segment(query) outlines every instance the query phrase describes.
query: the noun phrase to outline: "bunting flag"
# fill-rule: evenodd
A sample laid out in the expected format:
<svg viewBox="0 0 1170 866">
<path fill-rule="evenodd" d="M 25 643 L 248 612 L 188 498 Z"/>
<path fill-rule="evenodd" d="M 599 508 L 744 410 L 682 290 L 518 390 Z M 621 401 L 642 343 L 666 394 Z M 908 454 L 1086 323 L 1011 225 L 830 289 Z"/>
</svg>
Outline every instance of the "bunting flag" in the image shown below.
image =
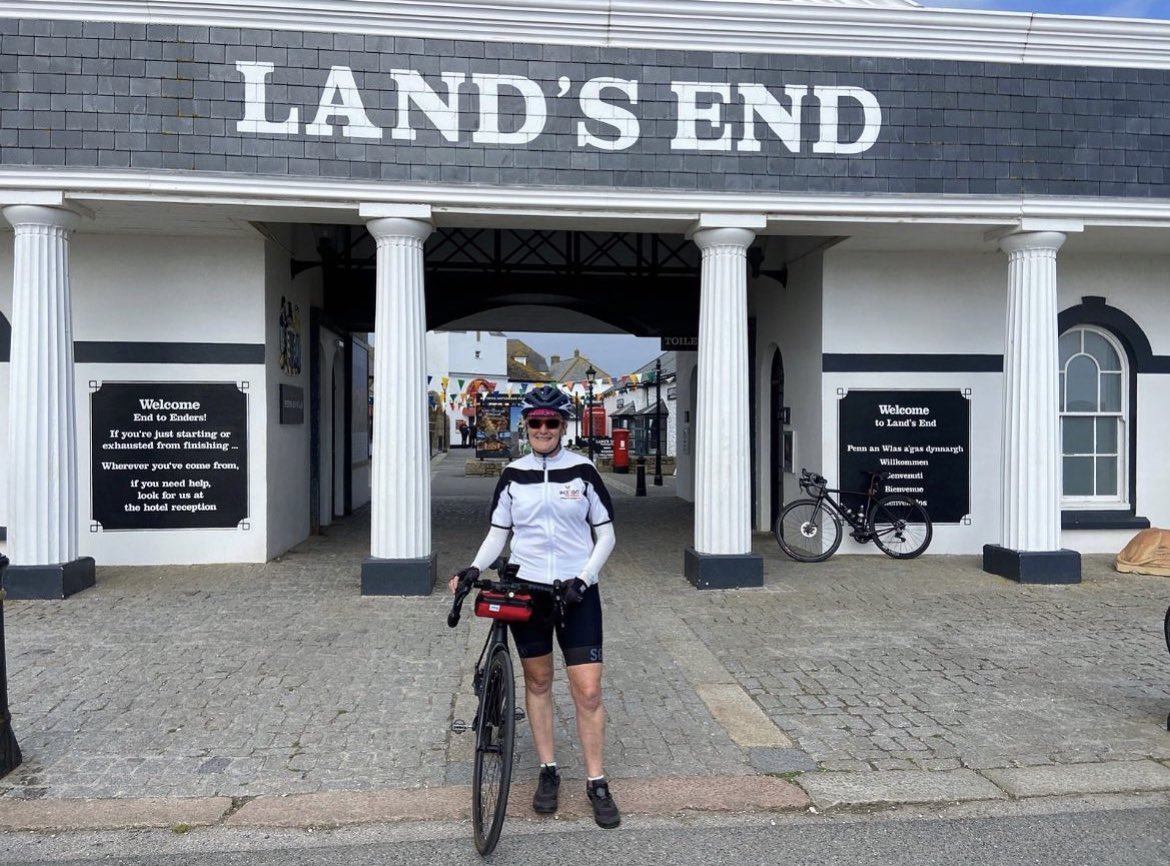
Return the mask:
<svg viewBox="0 0 1170 866">
<path fill-rule="evenodd" d="M 441 379 L 442 390 L 445 392 L 447 389 L 449 381 L 449 377 L 444 375 Z"/>
<path fill-rule="evenodd" d="M 462 391 L 464 384 L 465 380 L 461 379 L 458 379 L 457 381 L 459 389 Z"/>
</svg>

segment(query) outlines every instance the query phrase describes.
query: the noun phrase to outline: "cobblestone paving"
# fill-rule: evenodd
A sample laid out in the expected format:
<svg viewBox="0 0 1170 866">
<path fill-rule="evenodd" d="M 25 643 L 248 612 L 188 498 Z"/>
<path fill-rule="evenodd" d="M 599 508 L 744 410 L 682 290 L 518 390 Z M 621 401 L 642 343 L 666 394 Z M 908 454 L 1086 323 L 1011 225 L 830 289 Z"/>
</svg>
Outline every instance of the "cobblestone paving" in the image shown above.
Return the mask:
<svg viewBox="0 0 1170 866">
<path fill-rule="evenodd" d="M 698 592 L 681 577 L 682 549 L 691 541 L 691 508 L 671 495 L 670 479 L 643 499 L 616 490 L 618 545 L 603 583 L 606 623 L 607 766 L 618 777 L 756 773 L 758 764 L 712 718 L 690 682 L 688 659 L 663 650 L 649 622 L 682 621 L 777 725 L 821 768 L 849 770 L 981 768 L 1153 757 L 1170 760 L 1170 662 L 1160 631 L 1170 591 L 1166 578 L 1115 574 L 1105 558 L 1087 558 L 1083 585 L 1027 588 L 981 572 L 975 557 L 929 557 L 904 564 L 875 556 L 839 556 L 821 565 L 799 565 L 784 559 L 769 535 L 756 538 L 767 578 L 763 589 Z M 247 795 L 448 784 L 468 777 L 467 750 L 447 731 L 469 658 L 485 635 L 482 622 L 449 631 L 444 621 L 449 598 L 360 598 L 357 570 L 367 548 L 368 522 L 360 513 L 267 565 L 99 569 L 98 586 L 62 602 L 8 602 L 5 607 L 11 710 L 26 764 L 0 781 L 0 796 L 32 798 Z M 492 480 L 457 477 L 457 459 L 436 463 L 433 536 L 443 574 L 464 565 L 481 541 Z M 581 777 L 571 702 L 558 672 L 558 757 L 567 776 Z M 535 765 L 526 725 L 519 728 L 519 774 L 527 779 Z"/>
</svg>

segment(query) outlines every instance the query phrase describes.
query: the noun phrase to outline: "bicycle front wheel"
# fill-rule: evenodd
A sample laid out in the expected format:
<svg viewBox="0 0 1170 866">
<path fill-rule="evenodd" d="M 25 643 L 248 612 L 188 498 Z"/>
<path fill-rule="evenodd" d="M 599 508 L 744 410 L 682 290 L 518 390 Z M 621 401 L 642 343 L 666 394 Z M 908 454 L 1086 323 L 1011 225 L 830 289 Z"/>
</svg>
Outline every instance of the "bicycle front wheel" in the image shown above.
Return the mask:
<svg viewBox="0 0 1170 866">
<path fill-rule="evenodd" d="M 485 856 L 493 851 L 497 843 L 505 817 L 512 773 L 515 727 L 515 687 L 511 657 L 506 647 L 497 647 L 490 656 L 483 676 L 476 731 L 476 746 L 472 783 L 472 809 L 474 840 L 478 852 Z"/>
<path fill-rule="evenodd" d="M 932 538 L 932 523 L 923 506 L 912 498 L 898 495 L 890 495 L 878 500 L 869 513 L 868 528 L 876 545 L 886 554 L 897 559 L 911 559 L 920 555 L 929 545 Z"/>
<path fill-rule="evenodd" d="M 840 518 L 821 501 L 810 499 L 800 499 L 787 504 L 779 514 L 774 527 L 774 534 L 782 550 L 792 559 L 802 562 L 821 562 L 833 556 L 842 541 L 842 524 Z"/>
</svg>

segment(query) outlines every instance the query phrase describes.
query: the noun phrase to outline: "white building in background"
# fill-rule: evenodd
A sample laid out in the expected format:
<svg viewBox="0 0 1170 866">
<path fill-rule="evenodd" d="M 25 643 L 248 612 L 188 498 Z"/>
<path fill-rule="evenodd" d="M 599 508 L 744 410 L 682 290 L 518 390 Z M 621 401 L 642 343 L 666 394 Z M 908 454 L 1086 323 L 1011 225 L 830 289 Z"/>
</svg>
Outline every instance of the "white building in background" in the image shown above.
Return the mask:
<svg viewBox="0 0 1170 866">
<path fill-rule="evenodd" d="M 983 554 L 987 570 L 1026 581 L 1079 580 L 1079 553 L 1117 551 L 1141 526 L 1170 524 L 1170 297 L 1169 22 L 930 10 L 899 1 L 640 3 L 418 3 L 269 0 L 240 4 L 114 0 L 44 4 L 0 1 L 0 54 L 10 98 L 0 102 L 0 208 L 11 233 L 0 248 L 0 409 L 8 434 L 0 462 L 9 595 L 64 595 L 90 584 L 98 564 L 266 561 L 372 496 L 370 555 L 361 565 L 363 592 L 429 592 L 434 578 L 427 435 L 429 372 L 482 369 L 462 356 L 428 367 L 427 330 L 621 332 L 686 341 L 677 358 L 678 493 L 696 504 L 693 543 L 680 553 L 680 570 L 698 586 L 754 585 L 763 580 L 751 533 L 765 531 L 804 466 L 851 487 L 867 468 L 884 468 L 925 501 L 936 522 L 931 553 Z M 358 336 L 376 333 L 375 353 Z"/>
<path fill-rule="evenodd" d="M 428 331 L 426 335 L 426 348 L 428 393 L 434 396 L 448 416 L 450 441 L 453 445 L 461 442 L 456 423 L 462 420 L 466 423 L 473 415 L 474 410 L 472 404 L 480 390 L 495 387 L 507 389 L 507 338 L 502 332 L 474 331 Z"/>
</svg>

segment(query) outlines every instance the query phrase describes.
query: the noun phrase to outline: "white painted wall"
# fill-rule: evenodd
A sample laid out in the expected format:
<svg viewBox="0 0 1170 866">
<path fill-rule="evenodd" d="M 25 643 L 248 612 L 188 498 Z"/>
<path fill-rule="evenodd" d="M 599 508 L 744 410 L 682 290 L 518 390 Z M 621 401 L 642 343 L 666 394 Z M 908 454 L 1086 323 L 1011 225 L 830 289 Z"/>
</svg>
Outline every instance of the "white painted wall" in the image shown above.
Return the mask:
<svg viewBox="0 0 1170 866">
<path fill-rule="evenodd" d="M 448 369 L 486 378 L 504 380 L 507 373 L 507 361 L 506 336 L 487 331 L 472 331 L 460 332 L 447 332 L 448 340 Z"/>
<path fill-rule="evenodd" d="M 1078 305 L 1083 296 L 1104 297 L 1109 305 L 1121 309 L 1141 326 L 1156 355 L 1170 355 L 1170 256 L 1129 254 L 1119 255 L 1088 255 L 1061 252 L 1058 256 L 1058 301 L 1061 309 Z"/>
<path fill-rule="evenodd" d="M 308 356 L 298 377 L 289 377 L 277 368 L 276 332 L 280 294 L 285 293 L 301 304 L 303 339 L 308 338 L 308 311 L 317 277 L 311 272 L 290 285 L 287 252 L 278 245 L 255 237 L 221 238 L 152 237 L 134 240 L 134 256 L 125 255 L 127 237 L 80 233 L 71 240 L 70 259 L 74 336 L 77 341 L 235 343 L 266 345 L 266 365 L 142 364 L 77 363 L 78 451 L 80 512 L 80 554 L 95 557 L 100 565 L 174 563 L 261 562 L 306 538 L 308 530 L 308 423 L 294 427 L 278 425 L 278 385 L 281 380 L 308 389 Z M 90 383 L 115 381 L 233 382 L 247 387 L 248 397 L 248 529 L 101 531 L 91 524 L 92 481 L 90 471 Z M 0 245 L 0 310 L 11 316 L 12 243 L 10 234 Z M 8 364 L 0 364 L 0 423 L 6 424 Z M 0 451 L 0 484 L 6 484 L 7 460 Z M 6 525 L 6 497 L 0 496 L 0 525 Z"/>
<path fill-rule="evenodd" d="M 263 365 L 131 364 L 76 364 L 81 554 L 95 557 L 99 565 L 140 565 L 166 563 L 261 562 L 267 559 L 268 518 L 267 405 L 267 371 Z M 91 531 L 92 479 L 90 469 L 90 381 L 232 382 L 246 385 L 248 396 L 248 529 L 205 529 L 122 531 Z M 145 238 L 76 234 L 71 244 L 70 265 L 75 340 L 84 341 L 213 342 L 260 344 L 266 341 L 264 312 L 266 268 L 264 242 L 254 238 Z M 133 243 L 134 254 L 126 255 L 127 245 Z"/>
<path fill-rule="evenodd" d="M 825 252 L 824 352 L 829 354 L 906 353 L 1003 354 L 1007 281 L 1007 257 L 995 251 L 973 254 L 910 251 L 889 252 L 851 251 L 838 246 Z"/>
<path fill-rule="evenodd" d="M 0 362 L 0 526 L 8 527 L 8 463 L 7 450 L 8 434 L 9 364 L 6 359 Z M 6 224 L 0 231 L 0 312 L 11 323 L 12 315 L 13 232 Z M 7 553 L 7 541 L 0 538 L 0 553 Z"/>
<path fill-rule="evenodd" d="M 822 299 L 824 291 L 823 253 L 812 253 L 790 265 L 786 289 L 774 280 L 763 278 L 750 283 L 749 306 L 756 318 L 756 356 L 754 360 L 756 377 L 756 531 L 770 531 L 770 501 L 768 455 L 771 364 L 774 351 L 780 349 L 784 366 L 784 400 L 791 410 L 790 429 L 794 430 L 794 469 L 807 468 L 812 471 L 825 470 L 822 444 L 822 307 L 828 308 Z M 800 492 L 792 473 L 784 477 L 785 501 L 800 498 Z"/>
<path fill-rule="evenodd" d="M 265 267 L 265 366 L 269 384 L 265 392 L 268 420 L 268 433 L 266 439 L 266 462 L 269 481 L 267 492 L 268 526 L 266 556 L 271 559 L 306 539 L 309 533 L 310 437 L 311 424 L 310 395 L 309 313 L 313 300 L 314 281 L 319 282 L 319 269 L 308 270 L 295 281 L 290 278 L 289 250 L 267 241 L 264 245 Z M 299 311 L 301 348 L 301 368 L 299 374 L 292 375 L 279 367 L 281 298 L 293 303 Z M 305 402 L 304 421 L 299 424 L 280 424 L 280 385 L 294 386 L 301 389 Z"/>
<path fill-rule="evenodd" d="M 997 252 L 965 254 L 918 251 L 878 252 L 834 248 L 825 254 L 824 353 L 861 354 L 1003 354 L 1007 276 L 1007 257 Z M 823 473 L 834 486 L 839 478 L 838 405 L 843 392 L 861 389 L 970 390 L 970 513 L 967 522 L 954 525 L 936 524 L 930 552 L 940 554 L 980 554 L 983 544 L 999 542 L 1001 508 L 999 500 L 1002 402 L 1002 373 L 836 373 L 823 375 Z M 873 545 L 860 545 L 846 537 L 841 547 L 844 553 L 880 553 Z"/>
</svg>

